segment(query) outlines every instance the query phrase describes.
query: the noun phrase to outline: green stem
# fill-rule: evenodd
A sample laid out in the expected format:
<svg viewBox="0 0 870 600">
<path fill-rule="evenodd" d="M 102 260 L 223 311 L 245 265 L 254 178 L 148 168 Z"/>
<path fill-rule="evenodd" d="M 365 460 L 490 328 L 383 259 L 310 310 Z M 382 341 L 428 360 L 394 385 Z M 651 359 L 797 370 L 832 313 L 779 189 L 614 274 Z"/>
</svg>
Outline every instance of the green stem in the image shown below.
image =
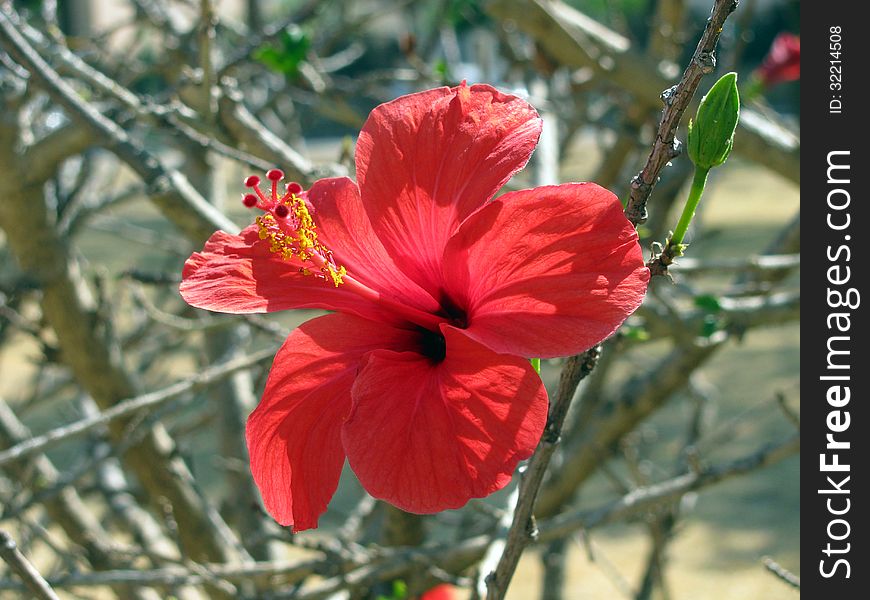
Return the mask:
<svg viewBox="0 0 870 600">
<path fill-rule="evenodd" d="M 709 170 L 701 168 L 696 166 L 694 175 L 688 199 L 682 213 L 678 223 L 671 237 L 670 243 L 673 245 L 682 244 L 683 240 L 697 208 L 704 190 Z"/>
</svg>

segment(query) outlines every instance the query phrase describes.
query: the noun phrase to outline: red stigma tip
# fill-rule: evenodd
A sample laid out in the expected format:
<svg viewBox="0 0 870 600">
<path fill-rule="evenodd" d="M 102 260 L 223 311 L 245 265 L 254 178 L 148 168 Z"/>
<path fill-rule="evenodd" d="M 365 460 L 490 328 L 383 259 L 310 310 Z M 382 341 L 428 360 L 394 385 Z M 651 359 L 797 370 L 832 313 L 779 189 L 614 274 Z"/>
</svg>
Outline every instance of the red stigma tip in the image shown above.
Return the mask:
<svg viewBox="0 0 870 600">
<path fill-rule="evenodd" d="M 247 194 L 242 197 L 242 202 L 246 207 L 251 208 L 255 207 L 257 205 L 258 199 L 255 195 L 251 194 Z"/>
<path fill-rule="evenodd" d="M 271 169 L 266 173 L 266 177 L 271 181 L 276 182 L 282 180 L 284 177 L 284 173 L 279 169 Z"/>
<path fill-rule="evenodd" d="M 296 182 L 289 182 L 286 187 L 286 191 L 291 194 L 296 195 L 300 194 L 303 190 L 302 186 Z"/>
<path fill-rule="evenodd" d="M 290 210 L 289 210 L 288 206 L 282 204 L 275 207 L 274 212 L 275 216 L 279 218 L 286 218 L 289 214 Z"/>
<path fill-rule="evenodd" d="M 259 185 L 260 181 L 259 177 L 255 175 L 251 175 L 244 180 L 244 184 L 246 187 L 253 188 Z"/>
</svg>

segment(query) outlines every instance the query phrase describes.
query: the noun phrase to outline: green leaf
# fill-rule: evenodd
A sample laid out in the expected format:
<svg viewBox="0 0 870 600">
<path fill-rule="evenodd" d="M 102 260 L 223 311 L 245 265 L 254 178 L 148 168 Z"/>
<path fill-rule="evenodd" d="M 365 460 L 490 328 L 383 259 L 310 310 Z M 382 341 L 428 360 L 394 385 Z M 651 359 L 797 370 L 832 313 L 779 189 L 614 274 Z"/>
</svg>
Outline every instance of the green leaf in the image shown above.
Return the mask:
<svg viewBox="0 0 870 600">
<path fill-rule="evenodd" d="M 407 584 L 402 580 L 394 580 L 392 583 L 392 589 L 390 595 L 379 594 L 376 598 L 376 600 L 403 600 L 407 598 L 408 591 Z"/>
<path fill-rule="evenodd" d="M 311 44 L 311 38 L 298 27 L 291 27 L 283 31 L 275 43 L 261 46 L 253 52 L 253 58 L 272 70 L 283 74 L 288 78 L 295 78 L 298 74 L 300 65 L 304 61 Z"/>
<path fill-rule="evenodd" d="M 694 301 L 695 306 L 710 313 L 717 313 L 721 311 L 722 307 L 719 298 L 710 294 L 704 294 L 695 296 Z"/>
<path fill-rule="evenodd" d="M 532 366 L 538 374 L 539 375 L 540 375 L 541 369 L 541 359 L 539 358 L 529 358 L 530 362 Z"/>
<path fill-rule="evenodd" d="M 625 338 L 630 340 L 637 341 L 645 341 L 650 339 L 650 334 L 646 328 L 641 326 L 629 326 L 624 328 L 624 334 Z"/>
<path fill-rule="evenodd" d="M 443 83 L 449 82 L 450 77 L 449 70 L 449 66 L 444 59 L 439 59 L 433 67 L 433 72 L 436 77 Z"/>
</svg>

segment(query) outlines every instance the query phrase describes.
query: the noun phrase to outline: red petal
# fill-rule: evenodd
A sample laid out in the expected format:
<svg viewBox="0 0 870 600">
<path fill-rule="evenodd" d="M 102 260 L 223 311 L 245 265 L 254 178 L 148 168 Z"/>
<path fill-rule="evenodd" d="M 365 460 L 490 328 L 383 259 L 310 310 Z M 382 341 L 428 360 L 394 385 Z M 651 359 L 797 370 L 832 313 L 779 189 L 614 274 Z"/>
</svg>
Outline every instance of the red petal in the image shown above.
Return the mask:
<svg viewBox="0 0 870 600">
<path fill-rule="evenodd" d="M 353 277 L 381 293 L 399 302 L 433 314 L 441 308 L 434 298 L 402 273 L 375 234 L 360 198 L 358 187 L 351 179 L 343 177 L 319 180 L 310 188 L 307 197 L 314 209 L 314 219 L 317 225 L 320 239 L 334 254 L 337 264 L 344 266 Z"/>
<path fill-rule="evenodd" d="M 407 349 L 418 335 L 348 315 L 334 314 L 312 319 L 293 331 L 276 355 L 261 402 L 248 419 L 246 432 L 252 472 L 269 513 L 282 525 L 292 525 L 295 530 L 313 529 L 335 491 L 344 459 L 340 436 L 341 426 L 351 407 L 350 391 L 363 354 L 377 348 Z"/>
<path fill-rule="evenodd" d="M 303 265 L 295 259 L 283 260 L 269 250 L 268 242 L 259 239 L 257 225 L 251 225 L 238 235 L 232 235 L 219 231 L 212 235 L 201 252 L 192 254 L 185 264 L 179 291 L 187 303 L 198 308 L 227 313 L 258 313 L 300 308 L 317 308 L 347 312 L 370 318 L 398 322 L 395 318 L 373 304 L 340 285 L 337 289 L 332 284 L 300 273 L 299 268 Z"/>
<path fill-rule="evenodd" d="M 527 102 L 484 85 L 462 86 L 454 88 L 441 88 L 402 97 L 377 107 L 370 115 L 359 136 L 356 151 L 357 176 L 363 201 L 375 231 L 396 263 L 413 279 L 436 295 L 440 284 L 440 262 L 445 243 L 465 217 L 486 202 L 511 176 L 525 165 L 537 143 L 542 125 L 537 113 Z"/>
<path fill-rule="evenodd" d="M 619 201 L 611 192 L 594 184 L 565 184 L 509 193 L 490 203 L 466 220 L 445 251 L 444 268 L 448 294 L 457 305 L 466 307 L 468 324 L 466 333 L 495 351 L 530 357 L 549 357 L 570 355 L 584 351 L 613 333 L 642 302 L 649 278 L 635 230 L 624 216 Z"/>
<path fill-rule="evenodd" d="M 446 341 L 446 358 L 438 364 L 414 352 L 375 351 L 364 358 L 363 367 L 352 389 L 353 409 L 342 430 L 342 439 L 351 466 L 368 493 L 409 512 L 428 513 L 460 507 L 472 498 L 485 496 L 507 485 L 518 462 L 532 455 L 545 425 L 548 407 L 546 391 L 540 379 L 526 359 L 496 354 L 449 326 L 442 326 Z"/>
</svg>

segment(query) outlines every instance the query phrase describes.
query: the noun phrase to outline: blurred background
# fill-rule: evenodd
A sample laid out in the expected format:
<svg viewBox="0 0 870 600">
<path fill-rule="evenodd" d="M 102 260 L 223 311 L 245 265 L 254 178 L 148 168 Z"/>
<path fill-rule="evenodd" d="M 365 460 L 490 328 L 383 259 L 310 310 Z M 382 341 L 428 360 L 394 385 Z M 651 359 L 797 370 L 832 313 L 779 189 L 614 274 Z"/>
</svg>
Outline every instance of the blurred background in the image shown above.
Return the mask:
<svg viewBox="0 0 870 600">
<path fill-rule="evenodd" d="M 248 469 L 243 422 L 258 400 L 275 349 L 292 328 L 316 314 L 313 310 L 250 317 L 210 314 L 186 306 L 176 292 L 184 259 L 221 225 L 246 226 L 252 218 L 239 201 L 244 176 L 278 166 L 307 188 L 316 178 L 352 173 L 356 135 L 372 107 L 403 94 L 442 85 L 483 82 L 529 99 L 545 120 L 544 135 L 531 163 L 505 189 L 591 179 L 626 199 L 632 178 L 646 163 L 662 108 L 661 94 L 680 79 L 706 23 L 713 0 L 319 0 L 3 0 L 0 4 L 0 471 L 0 526 L 62 598 L 334 598 L 477 597 L 486 568 L 480 565 L 513 505 L 512 487 L 462 509 L 425 517 L 407 515 L 368 498 L 348 469 L 319 529 L 296 535 L 277 526 L 263 510 Z M 742 0 L 722 30 L 715 73 L 702 79 L 696 102 L 720 74 L 736 70 L 744 106 L 728 163 L 713 171 L 683 259 L 652 284 L 645 304 L 603 348 L 597 369 L 581 385 L 536 506 L 540 537 L 526 550 L 507 597 L 517 599 L 790 599 L 800 596 L 785 574 L 799 567 L 799 84 L 799 3 L 795 0 Z M 649 201 L 649 218 L 639 229 L 645 249 L 664 242 L 685 201 L 693 165 L 682 155 L 667 166 Z M 0 598 L 30 597 L 15 574 L 0 562 Z M 564 361 L 544 361 L 541 374 L 553 394 Z"/>
</svg>

